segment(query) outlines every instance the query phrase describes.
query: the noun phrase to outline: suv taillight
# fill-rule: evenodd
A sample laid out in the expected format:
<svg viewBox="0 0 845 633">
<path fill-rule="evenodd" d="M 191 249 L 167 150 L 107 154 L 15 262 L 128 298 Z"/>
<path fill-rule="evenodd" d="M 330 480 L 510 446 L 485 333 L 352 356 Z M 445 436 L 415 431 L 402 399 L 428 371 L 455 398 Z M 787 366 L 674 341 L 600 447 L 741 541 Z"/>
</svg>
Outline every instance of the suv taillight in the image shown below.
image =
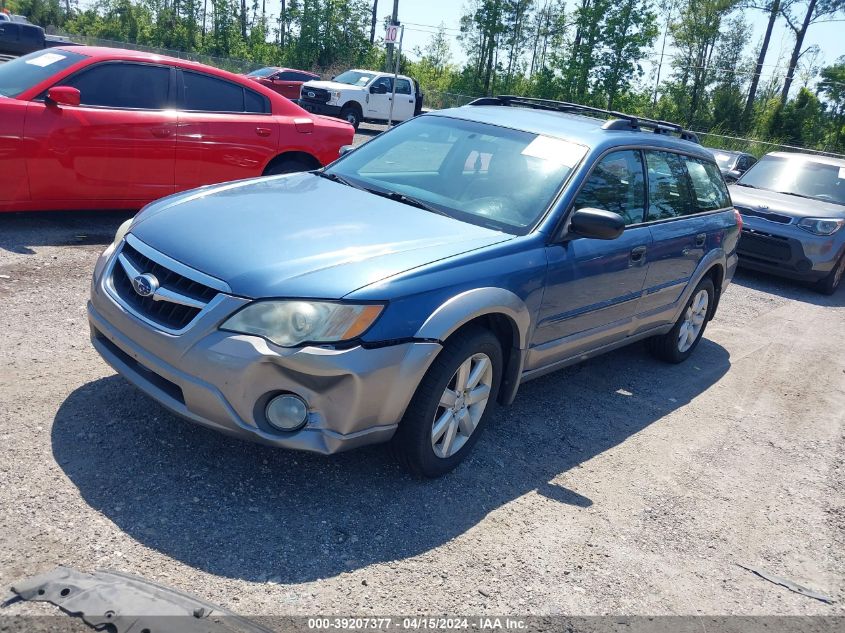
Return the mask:
<svg viewBox="0 0 845 633">
<path fill-rule="evenodd" d="M 735 208 L 734 207 L 734 211 L 735 217 L 739 231 L 741 231 L 743 227 L 743 220 L 741 215 L 739 211 Z"/>
</svg>

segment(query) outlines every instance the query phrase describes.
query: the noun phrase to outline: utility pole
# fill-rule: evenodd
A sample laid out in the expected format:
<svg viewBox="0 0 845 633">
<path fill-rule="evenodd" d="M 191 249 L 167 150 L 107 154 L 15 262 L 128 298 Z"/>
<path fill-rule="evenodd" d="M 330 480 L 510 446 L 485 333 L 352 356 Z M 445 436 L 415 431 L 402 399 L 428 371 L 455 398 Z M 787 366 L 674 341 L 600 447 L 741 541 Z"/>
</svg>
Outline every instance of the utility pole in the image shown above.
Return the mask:
<svg viewBox="0 0 845 633">
<path fill-rule="evenodd" d="M 395 45 L 391 43 L 387 45 L 386 65 L 386 69 L 388 72 L 393 69 L 394 64 L 393 60 L 394 52 L 394 47 Z M 398 24 L 398 12 L 399 0 L 393 0 L 393 9 L 391 21 L 391 24 Z"/>
<path fill-rule="evenodd" d="M 370 43 L 373 45 L 374 41 L 377 19 L 378 0 L 373 0 L 372 15 L 371 22 L 371 26 Z"/>
</svg>

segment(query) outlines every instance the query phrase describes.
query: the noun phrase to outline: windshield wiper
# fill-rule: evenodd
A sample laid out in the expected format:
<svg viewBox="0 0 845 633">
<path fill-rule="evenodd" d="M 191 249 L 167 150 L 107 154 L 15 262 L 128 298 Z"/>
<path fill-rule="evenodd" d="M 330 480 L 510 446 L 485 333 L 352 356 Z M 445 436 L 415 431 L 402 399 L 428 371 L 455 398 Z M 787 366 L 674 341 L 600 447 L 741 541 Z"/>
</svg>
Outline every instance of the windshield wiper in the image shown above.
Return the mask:
<svg viewBox="0 0 845 633">
<path fill-rule="evenodd" d="M 753 185 L 745 183 L 740 182 L 739 182 L 732 183 L 738 186 L 739 186 L 751 188 L 758 188 Z"/>
<path fill-rule="evenodd" d="M 810 196 L 793 192 L 783 191 L 779 191 L 775 193 L 777 193 L 785 195 L 789 195 L 797 197 L 799 197 L 807 199 L 817 199 L 812 196 Z"/>
<path fill-rule="evenodd" d="M 318 170 L 318 171 L 311 172 L 318 176 L 335 182 L 364 191 L 370 191 L 362 186 L 352 182 L 349 180 L 335 173 Z"/>
<path fill-rule="evenodd" d="M 422 200 L 394 191 L 380 191 L 372 189 L 369 189 L 370 192 L 387 198 L 437 214 L 447 217 L 451 217 L 449 214 L 434 206 Z"/>
</svg>

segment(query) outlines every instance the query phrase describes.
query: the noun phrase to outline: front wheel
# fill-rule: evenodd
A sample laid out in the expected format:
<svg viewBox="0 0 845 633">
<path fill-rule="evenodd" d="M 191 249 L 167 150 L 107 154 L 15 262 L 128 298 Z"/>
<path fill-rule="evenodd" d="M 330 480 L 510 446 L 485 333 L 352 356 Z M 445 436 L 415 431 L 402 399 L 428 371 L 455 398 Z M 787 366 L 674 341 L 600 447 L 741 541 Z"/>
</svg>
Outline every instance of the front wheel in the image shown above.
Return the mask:
<svg viewBox="0 0 845 633">
<path fill-rule="evenodd" d="M 672 363 L 681 363 L 690 356 L 701 339 L 707 324 L 711 308 L 714 304 L 715 294 L 715 288 L 711 278 L 707 277 L 701 281 L 695 289 L 675 325 L 667 334 L 650 338 L 647 342 L 648 347 L 652 354 L 662 360 Z"/>
<path fill-rule="evenodd" d="M 502 351 L 498 339 L 488 330 L 477 328 L 460 333 L 449 339 L 421 382 L 392 441 L 392 450 L 398 461 L 413 475 L 432 478 L 440 476 L 452 470 L 464 459 L 478 439 L 480 431 L 494 407 L 502 372 Z"/>
<path fill-rule="evenodd" d="M 351 105 L 346 105 L 341 109 L 340 118 L 346 120 L 356 131 L 360 124 L 362 116 L 358 108 Z"/>
<path fill-rule="evenodd" d="M 845 255 L 844 253 L 837 263 L 828 275 L 816 283 L 817 290 L 823 294 L 830 295 L 834 294 L 840 285 L 844 275 L 845 275 Z"/>
</svg>

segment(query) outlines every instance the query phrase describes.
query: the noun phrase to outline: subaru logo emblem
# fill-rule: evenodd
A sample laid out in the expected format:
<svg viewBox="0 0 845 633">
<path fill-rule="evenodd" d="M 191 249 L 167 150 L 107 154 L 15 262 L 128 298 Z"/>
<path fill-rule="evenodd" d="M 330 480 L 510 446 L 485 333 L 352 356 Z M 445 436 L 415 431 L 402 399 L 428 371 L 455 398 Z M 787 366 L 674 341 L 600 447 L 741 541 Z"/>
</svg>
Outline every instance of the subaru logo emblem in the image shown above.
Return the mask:
<svg viewBox="0 0 845 633">
<path fill-rule="evenodd" d="M 307 94 L 307 96 L 312 98 L 316 96 L 314 92 L 313 91 L 309 91 L 305 94 Z"/>
<path fill-rule="evenodd" d="M 132 281 L 132 285 L 136 293 L 142 297 L 149 297 L 154 294 L 159 287 L 159 283 L 157 279 L 154 275 L 147 273 L 136 276 Z"/>
</svg>

